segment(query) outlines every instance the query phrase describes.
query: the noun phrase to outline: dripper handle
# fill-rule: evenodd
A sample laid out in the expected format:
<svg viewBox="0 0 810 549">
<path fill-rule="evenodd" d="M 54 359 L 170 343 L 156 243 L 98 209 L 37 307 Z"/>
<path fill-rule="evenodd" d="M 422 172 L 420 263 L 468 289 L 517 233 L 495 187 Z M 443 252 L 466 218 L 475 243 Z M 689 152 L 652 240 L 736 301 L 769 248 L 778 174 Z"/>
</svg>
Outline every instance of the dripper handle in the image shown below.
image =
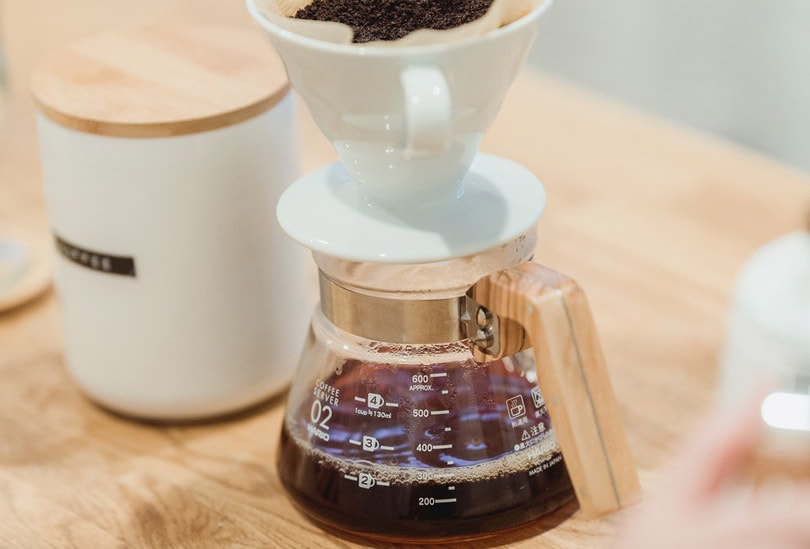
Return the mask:
<svg viewBox="0 0 810 549">
<path fill-rule="evenodd" d="M 404 68 L 400 74 L 405 103 L 405 152 L 411 156 L 420 156 L 438 153 L 445 150 L 450 142 L 452 119 L 452 104 L 449 88 L 442 70 L 437 67 L 428 65 L 412 65 Z"/>
<path fill-rule="evenodd" d="M 528 262 L 481 279 L 470 291 L 470 297 L 496 315 L 515 320 L 524 327 L 533 345 L 539 383 L 583 516 L 596 517 L 616 511 L 641 500 L 641 488 L 621 417 L 621 411 L 613 390 L 586 296 L 576 282 L 566 276 L 534 263 Z"/>
</svg>

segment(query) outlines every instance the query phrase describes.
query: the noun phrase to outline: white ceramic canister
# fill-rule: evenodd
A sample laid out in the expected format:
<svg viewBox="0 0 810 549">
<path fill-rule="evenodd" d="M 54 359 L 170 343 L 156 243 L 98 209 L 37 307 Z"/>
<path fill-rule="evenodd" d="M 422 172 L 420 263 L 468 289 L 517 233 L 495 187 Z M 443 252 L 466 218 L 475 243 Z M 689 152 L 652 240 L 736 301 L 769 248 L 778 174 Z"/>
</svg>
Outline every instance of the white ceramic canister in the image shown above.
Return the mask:
<svg viewBox="0 0 810 549">
<path fill-rule="evenodd" d="M 199 26 L 163 26 L 97 35 L 75 44 L 39 68 L 31 81 L 36 103 L 46 205 L 56 249 L 55 282 L 61 309 L 67 367 L 81 388 L 99 404 L 124 414 L 156 420 L 186 420 L 228 413 L 262 401 L 286 388 L 296 363 L 311 313 L 311 279 L 306 254 L 280 231 L 274 213 L 278 196 L 298 176 L 299 164 L 294 106 L 282 64 L 262 36 L 243 29 Z"/>
</svg>

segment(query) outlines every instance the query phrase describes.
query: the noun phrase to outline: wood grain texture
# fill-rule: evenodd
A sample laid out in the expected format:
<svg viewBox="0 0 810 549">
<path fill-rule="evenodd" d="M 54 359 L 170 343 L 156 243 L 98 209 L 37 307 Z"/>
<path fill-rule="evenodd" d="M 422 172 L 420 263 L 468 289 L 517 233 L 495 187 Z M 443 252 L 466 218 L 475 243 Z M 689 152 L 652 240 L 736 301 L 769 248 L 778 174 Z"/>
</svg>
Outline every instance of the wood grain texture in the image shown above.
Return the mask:
<svg viewBox="0 0 810 549">
<path fill-rule="evenodd" d="M 500 317 L 514 319 L 525 328 L 533 346 L 539 386 L 545 398 L 550 418 L 584 517 L 593 518 L 617 511 L 641 500 L 641 489 L 626 435 L 620 409 L 606 366 L 600 342 L 584 292 L 572 279 L 535 263 L 528 262 L 493 274 L 479 281 L 472 289 L 472 297 Z"/>
<path fill-rule="evenodd" d="M 122 137 L 154 137 L 173 136 L 212 130 L 247 120 L 273 107 L 290 90 L 282 63 L 265 38 L 256 31 L 241 28 L 210 25 L 166 25 L 142 26 L 136 29 L 105 32 L 76 42 L 38 67 L 32 78 L 32 90 L 40 110 L 57 123 L 83 132 Z"/>
<path fill-rule="evenodd" d="M 545 184 L 550 202 L 539 227 L 536 260 L 575 278 L 588 295 L 644 490 L 655 488 L 659 471 L 712 402 L 727 307 L 735 272 L 753 250 L 781 233 L 804 226 L 810 195 L 810 178 L 748 151 L 629 109 L 547 76 L 525 70 L 512 88 L 495 123 L 484 138 L 484 151 L 513 159 L 535 173 Z M 0 314 L 0 547 L 51 548 L 123 547 L 350 548 L 370 546 L 368 542 L 322 530 L 296 512 L 282 492 L 273 466 L 284 400 L 280 400 L 223 421 L 177 426 L 139 424 L 105 412 L 82 397 L 64 369 L 57 300 L 50 292 L 21 308 Z M 169 20 L 230 23 L 253 28 L 241 2 L 206 0 L 141 0 L 136 11 L 124 0 L 10 1 L 3 2 L 3 33 L 11 69 L 10 111 L 0 135 L 0 219 L 38 233 L 47 233 L 35 139 L 32 101 L 27 88 L 32 68 L 64 43 L 107 27 Z M 595 521 L 576 516 L 552 528 L 545 521 L 489 540 L 448 546 L 461 549 L 508 548 L 575 549 L 606 547 L 625 512 Z M 334 161 L 335 155 L 301 107 L 304 170 Z"/>
</svg>

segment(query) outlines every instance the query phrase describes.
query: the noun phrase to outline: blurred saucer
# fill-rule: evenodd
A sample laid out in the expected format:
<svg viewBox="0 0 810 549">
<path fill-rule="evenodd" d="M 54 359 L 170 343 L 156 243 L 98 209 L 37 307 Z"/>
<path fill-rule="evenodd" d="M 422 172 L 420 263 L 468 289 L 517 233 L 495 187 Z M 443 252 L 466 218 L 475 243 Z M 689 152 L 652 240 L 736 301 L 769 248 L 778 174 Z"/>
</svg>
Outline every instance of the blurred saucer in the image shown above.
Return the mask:
<svg viewBox="0 0 810 549">
<path fill-rule="evenodd" d="M 8 310 L 19 306 L 39 295 L 50 287 L 51 277 L 50 252 L 50 240 L 45 236 L 34 236 L 17 229 L 13 229 L 0 226 L 0 312 Z"/>
</svg>

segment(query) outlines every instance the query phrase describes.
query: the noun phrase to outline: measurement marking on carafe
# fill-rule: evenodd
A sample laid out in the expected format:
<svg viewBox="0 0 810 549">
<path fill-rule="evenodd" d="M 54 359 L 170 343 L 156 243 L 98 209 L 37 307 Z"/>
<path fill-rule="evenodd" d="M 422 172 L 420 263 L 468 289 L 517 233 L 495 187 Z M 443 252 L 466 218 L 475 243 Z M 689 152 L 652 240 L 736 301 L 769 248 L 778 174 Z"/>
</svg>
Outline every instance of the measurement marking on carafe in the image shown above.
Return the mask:
<svg viewBox="0 0 810 549">
<path fill-rule="evenodd" d="M 363 440 L 349 439 L 349 443 L 357 446 L 361 446 L 365 450 L 371 452 L 375 451 L 379 449 L 391 451 L 395 448 L 392 446 L 382 445 L 377 438 L 372 436 L 364 435 L 362 439 Z"/>
<path fill-rule="evenodd" d="M 450 413 L 450 410 L 435 410 L 430 412 L 431 415 L 445 415 Z"/>
<path fill-rule="evenodd" d="M 374 409 L 378 409 L 384 406 L 388 407 L 395 408 L 399 407 L 399 403 L 393 402 L 386 402 L 382 396 L 378 394 L 374 393 L 368 393 L 368 399 L 359 396 L 355 396 L 353 400 L 363 403 L 367 403 L 368 407 Z"/>
<path fill-rule="evenodd" d="M 453 430 L 452 429 L 451 427 L 445 427 L 444 430 L 445 432 L 449 432 Z"/>
<path fill-rule="evenodd" d="M 389 482 L 378 480 L 374 478 L 371 474 L 367 473 L 360 473 L 356 476 L 345 473 L 344 478 L 348 480 L 357 482 L 359 487 L 364 489 L 368 489 L 372 488 L 377 485 L 382 486 L 390 486 Z"/>
<path fill-rule="evenodd" d="M 432 497 L 418 497 L 418 505 L 421 506 L 428 506 L 428 507 L 440 504 L 454 503 L 457 502 L 457 498 L 443 498 L 439 499 Z"/>
<path fill-rule="evenodd" d="M 441 394 L 449 394 L 449 390 L 445 390 L 447 389 L 441 391 Z"/>
<path fill-rule="evenodd" d="M 450 491 L 454 491 L 456 487 L 454 486 L 448 486 L 448 490 Z"/>
<path fill-rule="evenodd" d="M 448 374 L 446 372 L 442 372 L 440 373 L 431 373 L 430 376 L 432 378 L 447 377 Z"/>
<path fill-rule="evenodd" d="M 433 448 L 435 450 L 452 449 L 454 445 L 450 444 L 444 444 L 442 445 L 434 445 Z"/>
</svg>

